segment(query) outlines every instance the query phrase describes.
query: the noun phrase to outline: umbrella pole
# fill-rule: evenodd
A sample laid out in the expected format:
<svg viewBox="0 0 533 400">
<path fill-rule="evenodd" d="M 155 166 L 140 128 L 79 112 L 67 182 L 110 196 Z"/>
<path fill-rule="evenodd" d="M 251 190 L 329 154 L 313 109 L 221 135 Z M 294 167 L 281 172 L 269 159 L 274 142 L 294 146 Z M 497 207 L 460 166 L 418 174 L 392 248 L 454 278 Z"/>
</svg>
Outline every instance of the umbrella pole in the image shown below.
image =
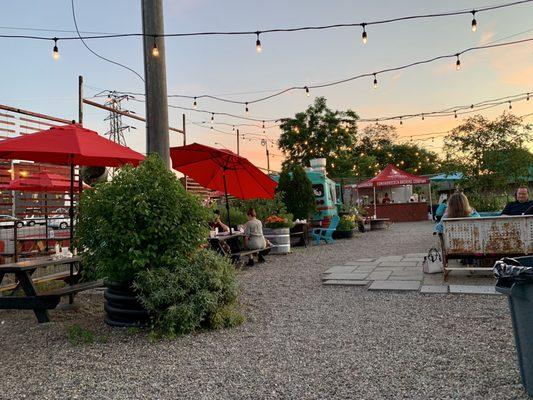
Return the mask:
<svg viewBox="0 0 533 400">
<path fill-rule="evenodd" d="M 228 218 L 228 225 L 230 229 L 230 234 L 232 234 L 232 230 L 230 216 L 230 209 L 228 197 L 227 187 L 225 169 L 223 172 L 223 178 L 225 197 L 227 214 Z"/>
<path fill-rule="evenodd" d="M 429 189 L 429 199 L 430 211 L 432 222 L 434 219 L 432 203 L 432 198 L 431 181 L 428 185 Z"/>
<path fill-rule="evenodd" d="M 49 246 L 49 237 L 48 216 L 48 210 L 47 193 L 45 193 L 45 211 L 44 209 L 45 215 L 45 253 L 48 254 Z"/>
<path fill-rule="evenodd" d="M 73 252 L 74 247 L 73 243 L 74 229 L 73 223 L 74 217 L 74 165 L 72 161 L 70 166 L 71 168 L 70 192 L 70 205 L 69 212 L 70 222 L 69 226 L 70 230 L 70 251 Z"/>
</svg>

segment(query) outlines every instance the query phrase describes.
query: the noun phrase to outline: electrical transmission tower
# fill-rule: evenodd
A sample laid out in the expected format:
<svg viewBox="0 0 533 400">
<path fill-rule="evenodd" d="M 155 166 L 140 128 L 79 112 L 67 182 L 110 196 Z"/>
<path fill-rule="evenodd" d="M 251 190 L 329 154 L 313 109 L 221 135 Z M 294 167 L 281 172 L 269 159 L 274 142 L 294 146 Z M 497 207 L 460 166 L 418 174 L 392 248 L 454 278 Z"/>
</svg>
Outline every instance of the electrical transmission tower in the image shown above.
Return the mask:
<svg viewBox="0 0 533 400">
<path fill-rule="evenodd" d="M 111 140 L 122 145 L 126 146 L 126 142 L 124 134 L 125 131 L 130 131 L 130 129 L 137 129 L 133 126 L 127 125 L 123 125 L 122 120 L 122 115 L 118 113 L 110 111 L 108 116 L 103 121 L 109 121 L 109 130 L 105 134 Z M 134 113 L 133 111 L 123 110 L 121 103 L 124 100 L 128 100 L 132 97 L 128 95 L 120 95 L 114 92 L 109 92 L 107 100 L 105 104 L 108 107 L 118 111 L 126 111 L 130 113 Z"/>
</svg>

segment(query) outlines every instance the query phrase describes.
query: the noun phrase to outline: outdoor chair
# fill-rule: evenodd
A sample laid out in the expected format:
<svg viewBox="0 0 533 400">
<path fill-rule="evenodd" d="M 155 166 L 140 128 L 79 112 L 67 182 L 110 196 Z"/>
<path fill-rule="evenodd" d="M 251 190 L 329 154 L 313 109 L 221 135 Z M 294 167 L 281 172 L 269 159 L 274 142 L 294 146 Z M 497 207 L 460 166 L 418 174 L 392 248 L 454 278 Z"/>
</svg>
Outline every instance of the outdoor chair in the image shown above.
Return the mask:
<svg viewBox="0 0 533 400">
<path fill-rule="evenodd" d="M 314 228 L 312 232 L 312 237 L 315 241 L 317 245 L 320 245 L 322 239 L 328 244 L 334 242 L 332 236 L 338 225 L 340 220 L 340 216 L 334 216 L 332 219 L 328 228 Z"/>
</svg>

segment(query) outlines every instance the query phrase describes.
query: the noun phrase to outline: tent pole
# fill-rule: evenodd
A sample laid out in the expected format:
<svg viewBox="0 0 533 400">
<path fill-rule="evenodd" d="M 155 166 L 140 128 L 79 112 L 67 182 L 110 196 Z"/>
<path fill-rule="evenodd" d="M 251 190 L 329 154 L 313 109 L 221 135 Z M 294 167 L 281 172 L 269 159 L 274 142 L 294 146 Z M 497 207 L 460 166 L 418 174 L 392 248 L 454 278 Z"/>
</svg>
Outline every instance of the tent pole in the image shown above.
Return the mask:
<svg viewBox="0 0 533 400">
<path fill-rule="evenodd" d="M 377 219 L 377 210 L 376 193 L 376 188 L 377 187 L 373 186 L 373 190 L 374 204 L 374 219 Z"/>
<path fill-rule="evenodd" d="M 73 252 L 74 247 L 73 243 L 74 235 L 74 228 L 73 224 L 74 218 L 74 165 L 71 157 L 70 171 L 71 173 L 69 196 L 70 194 L 70 203 L 69 214 L 70 222 L 69 226 L 70 230 L 70 243 L 69 248 L 70 246 L 70 251 Z"/>
<path fill-rule="evenodd" d="M 428 183 L 429 191 L 429 197 L 430 211 L 431 219 L 434 220 L 433 210 L 432 203 L 432 197 L 431 182 Z"/>
<path fill-rule="evenodd" d="M 45 205 L 45 211 L 44 209 L 45 215 L 45 237 L 46 235 L 45 242 L 45 251 L 48 256 L 49 244 L 49 237 L 48 216 L 48 207 L 47 194 L 45 191 L 45 201 L 44 199 Z"/>
<path fill-rule="evenodd" d="M 226 177 L 225 168 L 223 171 L 223 176 L 224 190 L 225 196 L 226 206 L 228 221 L 228 225 L 230 230 L 230 234 L 232 234 L 232 229 L 230 215 L 230 208 L 229 204 L 227 188 Z"/>
</svg>

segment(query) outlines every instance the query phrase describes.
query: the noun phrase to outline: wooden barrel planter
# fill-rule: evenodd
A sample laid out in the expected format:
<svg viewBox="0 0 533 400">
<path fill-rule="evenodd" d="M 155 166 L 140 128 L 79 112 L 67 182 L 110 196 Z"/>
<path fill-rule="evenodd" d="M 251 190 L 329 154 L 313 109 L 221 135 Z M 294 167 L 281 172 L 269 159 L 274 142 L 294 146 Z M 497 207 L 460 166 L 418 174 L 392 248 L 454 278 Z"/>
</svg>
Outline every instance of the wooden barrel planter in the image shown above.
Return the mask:
<svg viewBox="0 0 533 400">
<path fill-rule="evenodd" d="M 104 294 L 105 300 L 104 309 L 106 313 L 105 321 L 108 325 L 118 327 L 144 327 L 149 325 L 149 317 L 148 313 L 138 301 L 133 290 L 129 285 L 111 282 L 106 282 L 106 289 Z"/>
<path fill-rule="evenodd" d="M 264 237 L 276 246 L 271 249 L 270 254 L 286 254 L 290 252 L 290 228 L 276 228 L 276 229 L 264 228 L 263 231 Z"/>
</svg>

